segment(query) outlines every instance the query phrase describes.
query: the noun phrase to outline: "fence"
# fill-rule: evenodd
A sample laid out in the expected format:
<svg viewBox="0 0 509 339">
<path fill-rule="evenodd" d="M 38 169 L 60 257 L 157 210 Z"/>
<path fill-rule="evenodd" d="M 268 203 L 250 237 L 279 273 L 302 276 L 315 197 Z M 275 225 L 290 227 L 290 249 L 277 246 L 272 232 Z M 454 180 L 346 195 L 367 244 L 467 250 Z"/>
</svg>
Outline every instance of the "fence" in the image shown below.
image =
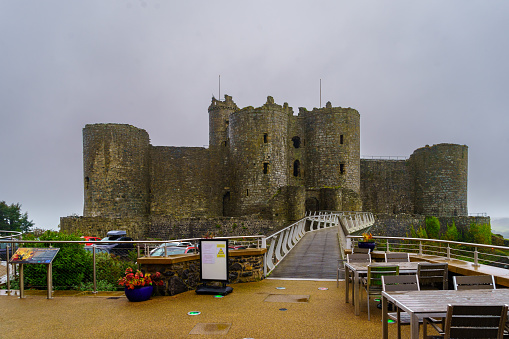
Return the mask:
<svg viewBox="0 0 509 339">
<path fill-rule="evenodd" d="M 469 243 L 436 239 L 413 238 L 401 237 L 393 237 L 373 236 L 376 243 L 377 250 L 386 252 L 393 251 L 401 251 L 413 253 L 417 253 L 420 255 L 431 255 L 444 257 L 448 260 L 454 259 L 472 262 L 476 265 L 482 264 L 502 268 L 509 268 L 509 247 L 486 244 Z M 346 248 L 349 249 L 353 248 L 362 236 L 357 236 L 347 235 Z"/>
<path fill-rule="evenodd" d="M 114 290 L 119 289 L 117 280 L 123 276 L 126 269 L 130 267 L 134 269 L 138 269 L 137 258 L 143 256 L 168 256 L 176 253 L 173 249 L 177 249 L 183 253 L 190 253 L 189 249 L 198 249 L 199 238 L 164 241 L 102 241 L 92 242 L 88 241 L 22 240 L 0 240 L 0 244 L 8 249 L 4 264 L 7 269 L 0 282 L 0 287 L 3 283 L 7 290 L 17 289 L 19 285 L 17 265 L 7 263 L 17 248 L 26 247 L 52 247 L 61 249 L 52 264 L 54 289 L 70 289 L 96 292 L 100 290 Z M 46 265 L 34 264 L 26 264 L 23 271 L 24 275 L 24 285 L 26 289 L 47 289 Z M 245 236 L 241 237 L 219 237 L 215 239 L 229 239 L 232 248 L 250 247 L 261 248 L 263 236 Z M 163 249 L 158 251 L 154 249 Z"/>
</svg>

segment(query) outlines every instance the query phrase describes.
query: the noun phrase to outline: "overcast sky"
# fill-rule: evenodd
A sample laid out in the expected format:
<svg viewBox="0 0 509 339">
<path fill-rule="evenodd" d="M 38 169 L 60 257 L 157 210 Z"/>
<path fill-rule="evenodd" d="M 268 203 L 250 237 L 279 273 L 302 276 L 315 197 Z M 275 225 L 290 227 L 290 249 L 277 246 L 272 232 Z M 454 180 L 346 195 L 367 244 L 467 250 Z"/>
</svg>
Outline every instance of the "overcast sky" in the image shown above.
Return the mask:
<svg viewBox="0 0 509 339">
<path fill-rule="evenodd" d="M 494 218 L 509 217 L 509 129 L 508 99 L 509 65 L 509 0 L 448 0 L 262 1 L 70 0 L 20 1 L 0 0 L 0 201 L 19 203 L 39 229 L 57 229 L 60 216 L 83 213 L 82 127 L 91 123 L 126 123 L 147 130 L 154 146 L 203 146 L 208 144 L 208 108 L 212 95 L 219 97 L 218 79 L 221 75 L 221 96 L 231 95 L 239 107 L 263 105 L 270 94 L 279 105 L 287 102 L 298 113 L 298 106 L 310 109 L 320 106 L 320 78 L 322 85 L 322 106 L 329 100 L 335 106 L 356 108 L 361 114 L 361 156 L 409 156 L 416 148 L 441 143 L 466 144 L 469 148 L 468 208 L 470 213 L 486 213 Z"/>
</svg>

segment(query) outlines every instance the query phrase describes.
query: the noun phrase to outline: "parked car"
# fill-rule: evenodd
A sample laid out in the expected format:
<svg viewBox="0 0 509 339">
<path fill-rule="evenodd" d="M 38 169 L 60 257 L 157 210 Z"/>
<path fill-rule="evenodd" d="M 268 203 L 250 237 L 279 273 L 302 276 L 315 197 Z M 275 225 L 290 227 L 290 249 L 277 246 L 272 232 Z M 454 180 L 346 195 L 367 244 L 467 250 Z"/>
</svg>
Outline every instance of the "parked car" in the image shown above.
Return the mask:
<svg viewBox="0 0 509 339">
<path fill-rule="evenodd" d="M 101 249 L 102 252 L 106 252 L 112 255 L 123 257 L 127 257 L 130 250 L 132 250 L 136 247 L 131 243 L 124 243 L 126 244 L 118 243 L 106 243 L 104 244 L 100 244 L 96 245 L 96 249 Z M 109 231 L 106 238 L 101 239 L 101 242 L 112 241 L 133 241 L 133 239 L 126 236 L 126 231 Z"/>
<path fill-rule="evenodd" d="M 247 249 L 248 247 L 244 245 L 230 245 L 228 246 L 229 250 L 234 250 Z"/>
<path fill-rule="evenodd" d="M 109 249 L 105 248 L 97 247 L 96 245 L 96 254 L 99 253 L 103 253 L 108 254 L 110 253 Z M 93 247 L 91 246 L 86 246 L 83 248 L 87 251 L 93 252 Z"/>
<path fill-rule="evenodd" d="M 99 241 L 102 239 L 98 237 L 88 236 L 82 236 L 79 238 L 82 238 L 87 241 Z M 91 243 L 86 243 L 85 246 L 90 246 L 93 244 Z"/>
<path fill-rule="evenodd" d="M 152 254 L 152 253 L 156 251 L 158 248 L 171 247 L 188 247 L 193 245 L 191 244 L 193 243 L 184 241 L 185 242 L 170 242 L 164 243 L 158 246 L 154 249 L 150 251 L 151 256 Z"/>
<path fill-rule="evenodd" d="M 181 254 L 192 253 L 197 253 L 197 251 L 196 247 L 192 246 L 183 247 L 175 246 L 167 246 L 166 249 L 166 254 L 169 255 Z M 165 247 L 158 247 L 150 253 L 150 256 L 161 257 L 161 256 L 165 256 Z"/>
</svg>

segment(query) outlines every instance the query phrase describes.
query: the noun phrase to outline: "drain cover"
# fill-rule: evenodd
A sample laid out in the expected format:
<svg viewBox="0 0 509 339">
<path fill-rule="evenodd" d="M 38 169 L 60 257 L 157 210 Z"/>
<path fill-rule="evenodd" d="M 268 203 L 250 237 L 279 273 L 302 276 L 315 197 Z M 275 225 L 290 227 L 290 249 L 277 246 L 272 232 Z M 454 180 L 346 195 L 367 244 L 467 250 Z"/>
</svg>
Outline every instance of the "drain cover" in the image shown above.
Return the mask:
<svg viewBox="0 0 509 339">
<path fill-rule="evenodd" d="M 230 323 L 198 323 L 191 331 L 189 334 L 213 335 L 226 335 L 230 329 L 231 325 Z"/>
<path fill-rule="evenodd" d="M 308 302 L 310 296 L 308 295 L 296 295 L 276 294 L 269 294 L 265 299 L 264 301 L 271 302 L 286 302 L 295 303 Z"/>
</svg>

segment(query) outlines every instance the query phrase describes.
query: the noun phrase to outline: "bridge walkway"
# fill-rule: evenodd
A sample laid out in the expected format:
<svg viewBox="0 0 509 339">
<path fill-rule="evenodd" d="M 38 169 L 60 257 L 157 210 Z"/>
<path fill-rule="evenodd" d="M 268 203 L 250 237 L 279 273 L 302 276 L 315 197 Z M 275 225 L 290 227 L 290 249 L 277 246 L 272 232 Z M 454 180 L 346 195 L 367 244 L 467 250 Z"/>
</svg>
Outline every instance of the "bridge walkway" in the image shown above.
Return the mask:
<svg viewBox="0 0 509 339">
<path fill-rule="evenodd" d="M 327 280 L 336 280 L 338 260 L 340 257 L 340 249 L 338 239 L 338 227 L 332 227 L 307 233 L 270 274 L 268 278 L 281 279 Z M 344 271 L 340 271 L 340 279 L 344 279 Z"/>
</svg>

